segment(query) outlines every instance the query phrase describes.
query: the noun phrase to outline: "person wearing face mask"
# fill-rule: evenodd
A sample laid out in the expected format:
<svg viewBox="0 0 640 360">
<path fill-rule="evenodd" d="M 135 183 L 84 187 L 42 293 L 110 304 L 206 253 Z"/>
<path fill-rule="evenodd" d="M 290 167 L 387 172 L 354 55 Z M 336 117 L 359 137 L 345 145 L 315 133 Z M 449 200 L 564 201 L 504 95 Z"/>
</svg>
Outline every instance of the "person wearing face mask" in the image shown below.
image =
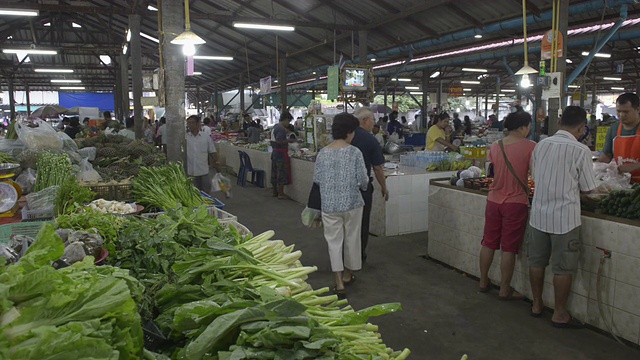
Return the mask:
<svg viewBox="0 0 640 360">
<path fill-rule="evenodd" d="M 619 96 L 616 101 L 616 109 L 620 122 L 612 124 L 607 133 L 603 152 L 598 161 L 608 163 L 614 160 L 617 162 L 619 171 L 625 173 L 631 173 L 632 177 L 632 182 L 640 183 L 640 99 L 635 93 L 626 93 Z"/>
</svg>

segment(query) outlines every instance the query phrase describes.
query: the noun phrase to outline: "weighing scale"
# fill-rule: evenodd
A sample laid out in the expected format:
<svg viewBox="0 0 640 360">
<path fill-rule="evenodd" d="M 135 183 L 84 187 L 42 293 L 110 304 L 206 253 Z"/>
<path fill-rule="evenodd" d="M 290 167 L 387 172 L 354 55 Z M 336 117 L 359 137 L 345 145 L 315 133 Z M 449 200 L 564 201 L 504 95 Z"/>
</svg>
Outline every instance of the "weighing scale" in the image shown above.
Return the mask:
<svg viewBox="0 0 640 360">
<path fill-rule="evenodd" d="M 22 188 L 15 182 L 12 179 L 15 175 L 14 171 L 21 166 L 18 164 L 4 163 L 0 165 L 0 218 L 9 218 L 14 217 L 17 212 L 19 207 L 18 200 L 22 195 Z"/>
</svg>

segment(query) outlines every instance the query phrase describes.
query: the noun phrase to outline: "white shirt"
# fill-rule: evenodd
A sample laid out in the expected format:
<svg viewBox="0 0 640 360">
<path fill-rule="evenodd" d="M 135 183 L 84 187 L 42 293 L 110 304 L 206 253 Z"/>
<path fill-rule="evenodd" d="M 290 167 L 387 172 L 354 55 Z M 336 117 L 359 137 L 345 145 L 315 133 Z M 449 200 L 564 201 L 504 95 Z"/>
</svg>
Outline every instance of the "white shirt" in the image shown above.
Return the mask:
<svg viewBox="0 0 640 360">
<path fill-rule="evenodd" d="M 595 175 L 590 151 L 588 147 L 580 143 L 567 131 L 559 130 L 555 135 L 540 141 L 536 146 L 532 155 L 532 172 L 535 185 L 535 192 L 530 215 L 530 225 L 543 232 L 554 234 L 565 234 L 581 225 L 580 191 L 587 192 L 596 188 Z"/>
<path fill-rule="evenodd" d="M 374 136 L 379 143 L 381 147 L 384 147 L 384 138 L 381 132 L 378 133 L 374 135 Z"/>
<path fill-rule="evenodd" d="M 187 175 L 192 176 L 198 176 L 207 175 L 209 172 L 208 158 L 209 154 L 216 152 L 215 146 L 210 136 L 206 135 L 204 131 L 200 131 L 198 135 L 194 136 L 191 132 L 187 130 L 186 137 L 187 161 Z"/>
<path fill-rule="evenodd" d="M 210 127 L 206 125 L 202 125 L 201 130 L 202 131 L 208 136 L 210 136 L 212 131 Z"/>
</svg>

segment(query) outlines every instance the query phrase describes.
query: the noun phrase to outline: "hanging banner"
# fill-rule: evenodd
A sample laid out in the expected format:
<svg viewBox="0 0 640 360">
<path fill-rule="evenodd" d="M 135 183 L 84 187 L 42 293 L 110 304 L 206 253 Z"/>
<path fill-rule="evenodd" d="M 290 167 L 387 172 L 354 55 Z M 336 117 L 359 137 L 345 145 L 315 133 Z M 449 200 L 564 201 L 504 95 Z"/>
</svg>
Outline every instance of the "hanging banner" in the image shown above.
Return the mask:
<svg viewBox="0 0 640 360">
<path fill-rule="evenodd" d="M 542 39 L 541 46 L 541 55 L 542 59 L 551 59 L 552 55 L 552 40 L 553 34 L 551 30 L 548 30 L 544 35 Z M 563 58 L 563 38 L 562 34 L 556 31 L 558 37 L 557 40 L 557 48 L 556 53 L 558 58 Z"/>
<path fill-rule="evenodd" d="M 462 97 L 463 95 L 463 86 L 450 86 L 449 91 L 449 97 Z"/>
<path fill-rule="evenodd" d="M 339 95 L 339 85 L 340 83 L 339 66 L 328 66 L 327 87 L 327 100 L 334 100 L 338 99 Z"/>
<path fill-rule="evenodd" d="M 260 81 L 260 92 L 262 95 L 269 94 L 271 91 L 271 76 L 267 76 L 269 77 L 261 78 Z"/>
</svg>

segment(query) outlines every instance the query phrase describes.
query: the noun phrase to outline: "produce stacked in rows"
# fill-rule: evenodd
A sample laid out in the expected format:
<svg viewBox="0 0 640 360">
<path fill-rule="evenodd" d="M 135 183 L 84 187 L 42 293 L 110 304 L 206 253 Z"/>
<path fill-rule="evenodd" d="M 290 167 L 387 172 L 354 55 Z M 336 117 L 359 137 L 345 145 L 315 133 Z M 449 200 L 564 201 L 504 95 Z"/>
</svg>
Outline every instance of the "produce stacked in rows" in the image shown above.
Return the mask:
<svg viewBox="0 0 640 360">
<path fill-rule="evenodd" d="M 197 207 L 203 203 L 203 198 L 198 190 L 186 175 L 181 163 L 171 163 L 166 165 L 151 168 L 147 167 L 140 168 L 139 176 L 136 177 L 132 183 L 133 188 L 132 193 L 138 203 L 154 208 L 163 209 L 175 209 L 183 206 L 191 208 Z"/>
<path fill-rule="evenodd" d="M 432 162 L 427 166 L 426 171 L 455 171 L 467 169 L 473 165 L 472 161 L 469 160 L 455 161 L 446 160 L 446 159 L 439 162 Z"/>
<path fill-rule="evenodd" d="M 139 140 L 135 141 L 120 135 L 101 135 L 76 141 L 79 148 L 90 147 L 95 147 L 97 152 L 96 157 L 92 164 L 94 168 L 101 176 L 105 181 L 112 180 L 120 180 L 138 175 L 140 166 L 158 166 L 163 165 L 166 161 L 166 156 L 154 146 L 146 144 Z"/>
<path fill-rule="evenodd" d="M 154 219 L 121 217 L 91 212 L 66 215 L 56 218 L 56 227 L 78 230 L 94 227 L 103 238 L 110 253 L 109 264 L 129 270 L 145 287 L 144 295 L 138 299 L 138 307 L 144 323 L 152 319 L 168 340 L 155 351 L 176 359 L 405 359 L 410 351 L 396 352 L 384 346 L 375 326 L 367 323 L 369 317 L 390 313 L 400 309 L 399 304 L 381 305 L 355 312 L 346 302 L 334 296 L 323 296 L 329 289 L 312 290 L 305 280 L 317 268 L 302 266 L 299 260 L 301 253 L 279 240 L 272 241 L 273 231 L 254 237 L 240 235 L 233 227 L 223 227 L 203 206 L 195 210 L 184 208 L 170 210 Z"/>
<path fill-rule="evenodd" d="M 38 156 L 38 169 L 34 191 L 39 191 L 54 186 L 59 186 L 66 182 L 67 179 L 74 173 L 69 158 L 66 154 L 57 155 L 52 153 L 44 152 Z"/>
<path fill-rule="evenodd" d="M 46 225 L 41 229 L 35 242 L 17 264 L 11 265 L 0 264 L 0 339 L 0 358 L 5 359 L 140 359 L 143 355 L 143 337 L 140 319 L 134 299 L 142 296 L 143 287 L 124 270 L 109 266 L 99 267 L 94 266 L 92 256 L 71 266 L 57 270 L 50 263 L 64 255 L 64 243 L 55 233 L 52 225 Z"/>
<path fill-rule="evenodd" d="M 607 197 L 603 199 L 600 205 L 604 214 L 631 219 L 640 219 L 640 184 L 634 184 L 632 188 L 628 190 L 615 190 L 609 193 Z"/>
</svg>

